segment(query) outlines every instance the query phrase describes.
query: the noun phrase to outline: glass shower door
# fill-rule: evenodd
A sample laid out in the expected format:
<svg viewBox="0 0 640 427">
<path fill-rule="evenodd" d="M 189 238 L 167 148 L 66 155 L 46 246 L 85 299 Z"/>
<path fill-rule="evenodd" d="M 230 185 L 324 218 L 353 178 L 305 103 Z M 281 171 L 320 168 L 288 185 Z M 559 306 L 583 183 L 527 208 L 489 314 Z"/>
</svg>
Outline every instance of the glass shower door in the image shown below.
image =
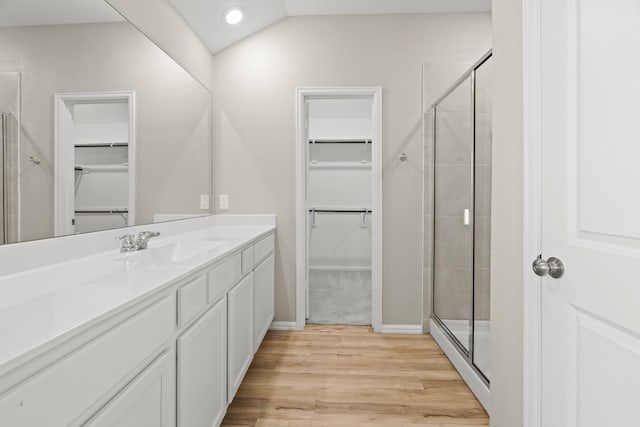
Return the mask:
<svg viewBox="0 0 640 427">
<path fill-rule="evenodd" d="M 6 120 L 6 115 L 0 112 L 0 195 L 1 199 L 0 220 L 0 244 L 6 243 L 6 224 L 7 220 L 6 215 L 6 198 L 5 189 L 6 161 L 5 156 L 6 154 L 5 145 L 7 137 Z"/>
<path fill-rule="evenodd" d="M 434 266 L 433 274 L 434 296 L 434 312 L 461 346 L 466 355 L 470 354 L 472 345 L 474 250 L 473 213 L 473 184 L 474 138 L 473 115 L 474 109 L 472 80 L 470 75 L 444 97 L 435 107 L 434 176 Z"/>
<path fill-rule="evenodd" d="M 491 205 L 492 133 L 492 72 L 491 68 L 492 58 L 489 58 L 475 70 L 475 100 L 474 114 L 475 118 L 474 201 L 474 232 L 475 236 L 474 259 L 474 308 L 473 363 L 489 380 L 490 324 L 490 261 Z"/>
</svg>

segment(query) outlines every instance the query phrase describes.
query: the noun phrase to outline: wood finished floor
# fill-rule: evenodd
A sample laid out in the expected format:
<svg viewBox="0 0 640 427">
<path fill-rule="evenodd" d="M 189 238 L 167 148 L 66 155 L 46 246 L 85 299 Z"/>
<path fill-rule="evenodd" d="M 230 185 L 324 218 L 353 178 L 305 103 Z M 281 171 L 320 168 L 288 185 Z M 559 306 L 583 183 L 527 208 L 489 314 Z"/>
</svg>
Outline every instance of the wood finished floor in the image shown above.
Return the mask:
<svg viewBox="0 0 640 427">
<path fill-rule="evenodd" d="M 440 427 L 488 426 L 489 417 L 430 335 L 391 335 L 375 334 L 367 327 L 328 326 L 310 325 L 303 331 L 269 331 L 228 411 L 221 426 L 292 427 L 346 427 L 369 426 L 410 427 Z"/>
</svg>

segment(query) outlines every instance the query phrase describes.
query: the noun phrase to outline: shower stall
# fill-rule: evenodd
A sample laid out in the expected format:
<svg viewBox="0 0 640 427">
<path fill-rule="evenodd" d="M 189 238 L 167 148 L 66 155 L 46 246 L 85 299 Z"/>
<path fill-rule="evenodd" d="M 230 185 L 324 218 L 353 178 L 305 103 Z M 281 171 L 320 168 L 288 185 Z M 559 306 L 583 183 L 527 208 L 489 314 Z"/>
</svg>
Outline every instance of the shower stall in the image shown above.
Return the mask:
<svg viewBox="0 0 640 427">
<path fill-rule="evenodd" d="M 490 370 L 489 350 L 490 310 L 491 153 L 491 105 L 492 99 L 491 52 L 488 52 L 466 72 L 425 111 L 425 168 L 428 172 L 425 183 L 425 246 L 430 256 L 425 262 L 425 274 L 430 276 L 432 295 L 431 333 L 484 406 L 488 405 Z"/>
</svg>

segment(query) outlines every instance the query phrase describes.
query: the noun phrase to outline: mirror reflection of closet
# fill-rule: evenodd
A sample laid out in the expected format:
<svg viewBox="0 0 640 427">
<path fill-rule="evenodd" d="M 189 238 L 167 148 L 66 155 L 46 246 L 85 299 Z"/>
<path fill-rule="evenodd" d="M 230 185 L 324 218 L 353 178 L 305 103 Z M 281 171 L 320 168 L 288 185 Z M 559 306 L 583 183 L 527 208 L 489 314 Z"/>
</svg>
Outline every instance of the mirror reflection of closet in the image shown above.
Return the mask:
<svg viewBox="0 0 640 427">
<path fill-rule="evenodd" d="M 135 205 L 134 164 L 133 157 L 135 152 L 133 103 L 135 98 L 133 92 L 116 93 L 94 93 L 56 94 L 56 147 L 57 153 L 56 184 L 56 235 L 97 231 L 127 226 L 135 223 Z"/>
</svg>

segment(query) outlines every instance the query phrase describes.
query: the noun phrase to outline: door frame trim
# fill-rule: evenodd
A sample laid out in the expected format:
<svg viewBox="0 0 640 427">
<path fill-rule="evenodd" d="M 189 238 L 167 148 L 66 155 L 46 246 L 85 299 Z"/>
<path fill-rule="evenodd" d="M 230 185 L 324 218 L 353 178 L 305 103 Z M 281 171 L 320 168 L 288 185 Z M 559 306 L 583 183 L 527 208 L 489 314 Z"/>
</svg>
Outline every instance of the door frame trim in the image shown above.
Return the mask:
<svg viewBox="0 0 640 427">
<path fill-rule="evenodd" d="M 366 87 L 301 87 L 296 89 L 296 133 L 295 137 L 296 175 L 296 329 L 303 330 L 306 322 L 306 266 L 307 262 L 306 221 L 307 217 L 306 208 L 306 147 L 309 143 L 306 139 L 307 121 L 305 103 L 306 99 L 313 97 L 371 97 L 373 101 L 373 113 L 372 118 L 374 125 L 372 140 L 372 201 L 371 208 L 373 212 L 371 216 L 372 238 L 372 326 L 375 332 L 382 331 L 382 184 L 382 86 L 368 86 Z"/>
<path fill-rule="evenodd" d="M 523 280 L 523 427 L 541 427 L 541 324 L 542 308 L 540 299 L 541 279 L 532 273 L 531 264 L 534 258 L 541 253 L 541 126 L 541 63 L 541 0 L 531 0 L 522 3 L 522 58 L 523 98 Z"/>
<path fill-rule="evenodd" d="M 136 147 L 136 116 L 135 91 L 109 91 L 105 92 L 88 92 L 54 93 L 54 153 L 55 157 L 54 188 L 54 236 L 60 236 L 73 233 L 71 225 L 74 197 L 70 190 L 74 187 L 74 174 L 72 169 L 68 169 L 68 165 L 73 165 L 74 153 L 74 146 L 66 143 L 73 137 L 69 133 L 68 124 L 63 116 L 63 112 L 67 105 L 87 103 L 105 103 L 117 101 L 127 102 L 129 126 L 128 133 L 128 168 L 129 182 L 128 213 L 127 218 L 128 226 L 135 225 L 136 175 L 136 161 L 135 157 Z"/>
</svg>

